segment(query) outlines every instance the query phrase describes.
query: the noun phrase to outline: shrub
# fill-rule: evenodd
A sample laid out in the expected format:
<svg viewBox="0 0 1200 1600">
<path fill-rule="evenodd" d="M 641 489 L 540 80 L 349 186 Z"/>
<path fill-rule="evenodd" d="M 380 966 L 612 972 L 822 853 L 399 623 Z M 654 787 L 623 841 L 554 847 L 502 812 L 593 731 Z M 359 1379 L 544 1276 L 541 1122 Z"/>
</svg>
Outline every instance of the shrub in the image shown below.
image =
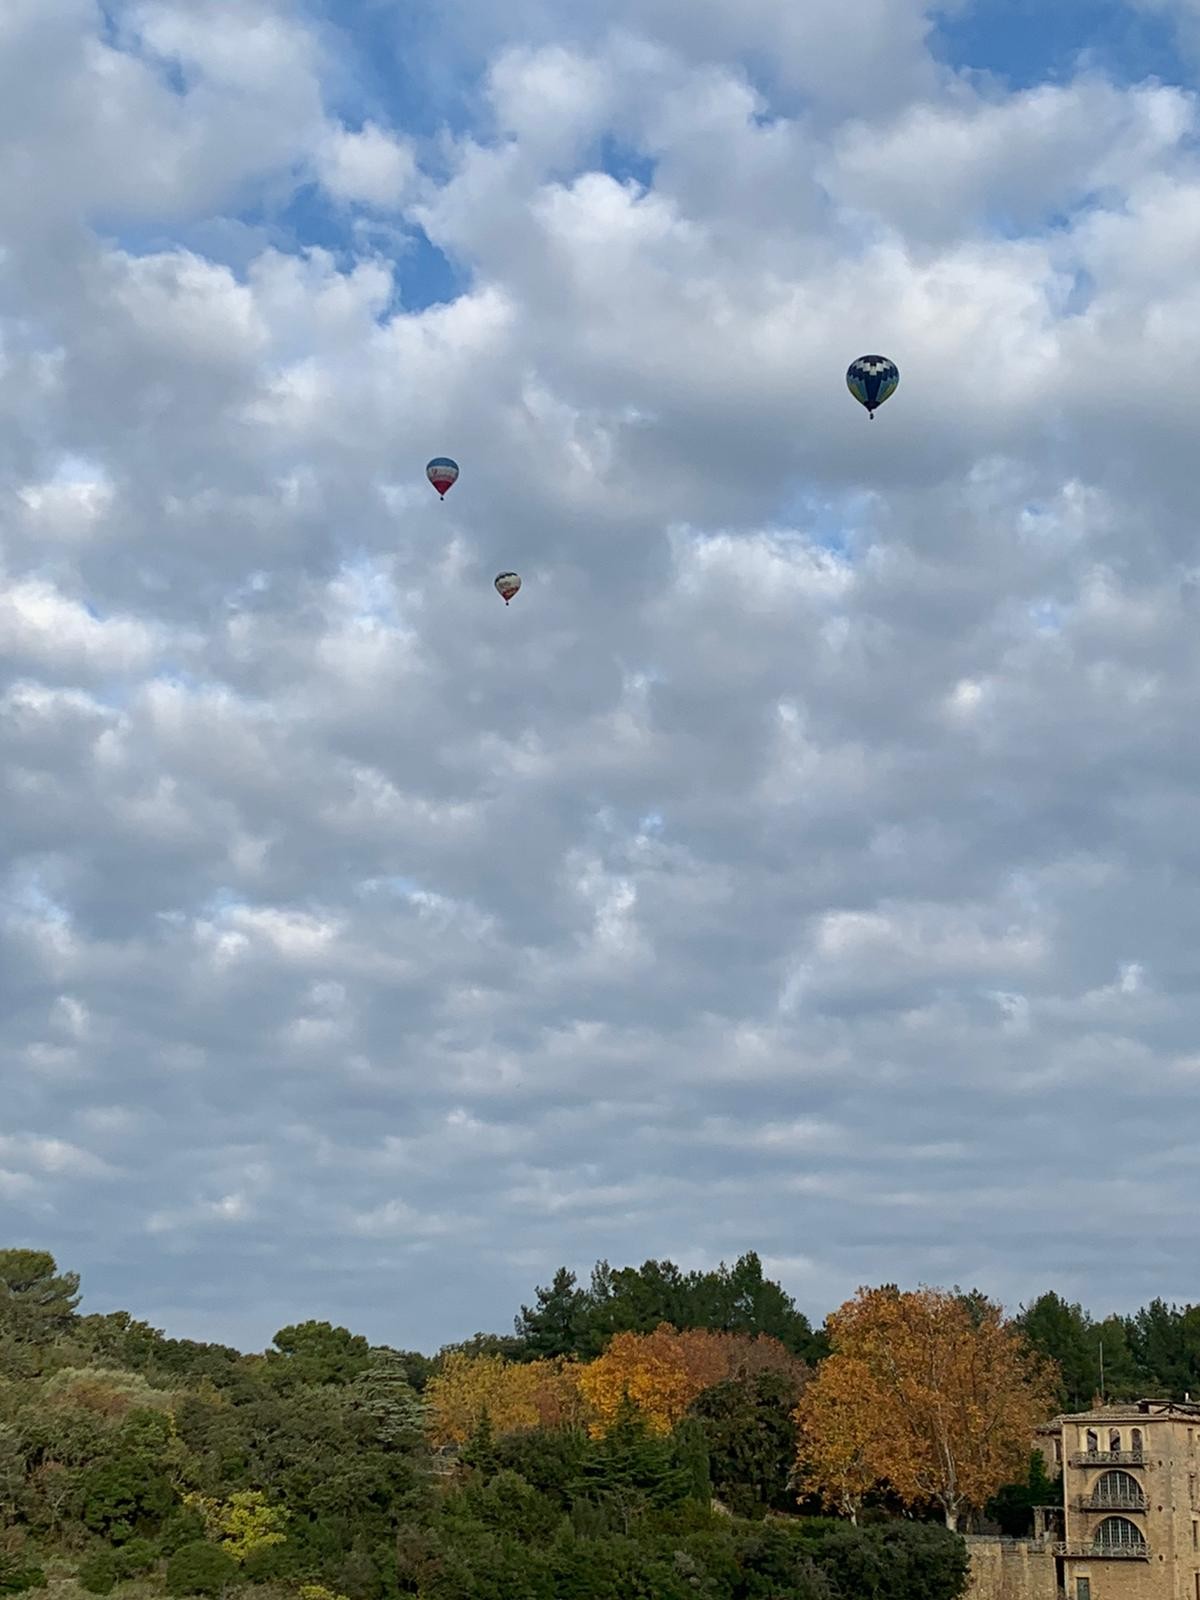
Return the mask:
<svg viewBox="0 0 1200 1600">
<path fill-rule="evenodd" d="M 166 1590 L 173 1596 L 208 1595 L 217 1597 L 239 1576 L 236 1562 L 221 1548 L 203 1541 L 197 1541 L 180 1547 L 172 1556 L 166 1569 Z"/>
<path fill-rule="evenodd" d="M 91 1594 L 105 1595 L 111 1592 L 120 1577 L 117 1552 L 110 1549 L 102 1549 L 87 1557 L 80 1565 L 78 1572 L 78 1581 L 81 1587 Z"/>
<path fill-rule="evenodd" d="M 148 1539 L 135 1537 L 124 1544 L 117 1553 L 117 1571 L 121 1578 L 136 1577 L 149 1571 L 155 1564 L 158 1554 L 154 1544 Z"/>
</svg>

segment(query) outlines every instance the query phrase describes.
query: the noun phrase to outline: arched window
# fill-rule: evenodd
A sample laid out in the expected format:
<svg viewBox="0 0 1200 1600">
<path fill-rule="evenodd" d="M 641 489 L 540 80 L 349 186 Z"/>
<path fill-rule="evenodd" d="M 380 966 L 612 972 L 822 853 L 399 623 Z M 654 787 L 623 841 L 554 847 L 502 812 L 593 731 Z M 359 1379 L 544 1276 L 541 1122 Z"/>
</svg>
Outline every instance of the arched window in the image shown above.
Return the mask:
<svg viewBox="0 0 1200 1600">
<path fill-rule="evenodd" d="M 1142 1434 L 1141 1430 L 1134 1427 L 1131 1431 L 1131 1448 L 1134 1453 L 1140 1454 L 1143 1446 Z"/>
<path fill-rule="evenodd" d="M 1116 1550 L 1145 1551 L 1146 1542 L 1139 1528 L 1127 1518 L 1118 1516 L 1104 1518 L 1096 1530 L 1092 1547 L 1097 1551 Z"/>
<path fill-rule="evenodd" d="M 1121 1436 L 1119 1430 L 1114 1428 L 1109 1431 L 1109 1451 L 1115 1453 L 1119 1453 L 1121 1449 Z"/>
<path fill-rule="evenodd" d="M 1129 1509 L 1141 1509 L 1145 1507 L 1145 1496 L 1140 1484 L 1129 1472 L 1118 1470 L 1111 1470 L 1103 1473 L 1097 1481 L 1092 1492 L 1092 1501 L 1094 1505 L 1117 1507 Z"/>
<path fill-rule="evenodd" d="M 1085 1448 L 1088 1453 L 1093 1453 L 1097 1451 L 1099 1447 L 1097 1431 L 1089 1428 L 1086 1433 L 1086 1441 Z"/>
</svg>

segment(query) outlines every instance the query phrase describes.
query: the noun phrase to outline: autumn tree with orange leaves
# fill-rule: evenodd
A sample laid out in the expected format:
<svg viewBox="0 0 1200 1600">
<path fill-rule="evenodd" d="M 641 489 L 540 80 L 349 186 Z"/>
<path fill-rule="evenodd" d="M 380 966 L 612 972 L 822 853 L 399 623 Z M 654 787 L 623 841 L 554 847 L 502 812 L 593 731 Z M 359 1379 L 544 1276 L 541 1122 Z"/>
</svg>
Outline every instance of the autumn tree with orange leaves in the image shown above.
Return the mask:
<svg viewBox="0 0 1200 1600">
<path fill-rule="evenodd" d="M 763 1336 L 755 1338 L 700 1329 L 678 1331 L 664 1322 L 651 1334 L 621 1333 L 614 1336 L 601 1356 L 578 1371 L 579 1390 L 592 1415 L 589 1430 L 594 1438 L 602 1438 L 615 1422 L 626 1397 L 635 1406 L 651 1431 L 662 1435 L 676 1427 L 700 1393 L 732 1377 L 775 1370 L 802 1377 L 808 1369 L 777 1340 Z"/>
<path fill-rule="evenodd" d="M 448 1354 L 440 1371 L 428 1380 L 423 1397 L 428 1409 L 428 1431 L 433 1444 L 463 1443 L 475 1430 L 485 1412 L 497 1437 L 536 1427 L 556 1427 L 582 1421 L 583 1409 L 578 1387 L 579 1368 L 574 1362 L 558 1359 L 513 1364 L 500 1356 L 471 1357 L 459 1352 Z"/>
<path fill-rule="evenodd" d="M 1026 1467 L 1034 1428 L 1052 1413 L 1056 1377 L 1051 1365 L 1029 1350 L 1018 1327 L 1004 1320 L 1000 1307 L 983 1298 L 925 1288 L 906 1293 L 891 1287 L 861 1291 L 826 1320 L 832 1350 L 796 1411 L 801 1434 L 796 1484 L 852 1516 L 870 1486 L 885 1480 L 905 1502 L 938 1502 L 952 1530 L 967 1511 L 980 1508 L 1005 1483 L 1020 1477 Z"/>
</svg>

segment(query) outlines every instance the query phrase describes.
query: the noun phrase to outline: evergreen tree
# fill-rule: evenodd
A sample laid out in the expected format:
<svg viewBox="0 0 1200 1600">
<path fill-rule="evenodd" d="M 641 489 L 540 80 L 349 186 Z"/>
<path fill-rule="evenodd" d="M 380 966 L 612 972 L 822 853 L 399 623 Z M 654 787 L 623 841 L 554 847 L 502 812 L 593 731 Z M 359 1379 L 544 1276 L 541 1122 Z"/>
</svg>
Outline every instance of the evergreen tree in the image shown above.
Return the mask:
<svg viewBox="0 0 1200 1600">
<path fill-rule="evenodd" d="M 586 1291 L 578 1287 L 575 1274 L 561 1266 L 548 1287 L 537 1286 L 535 1307 L 522 1306 L 520 1314 L 515 1320 L 516 1333 L 523 1341 L 529 1358 L 551 1358 L 575 1353 L 585 1329 L 592 1300 Z"/>
<path fill-rule="evenodd" d="M 373 1419 L 375 1441 L 387 1448 L 409 1451 L 419 1447 L 423 1436 L 425 1408 L 409 1383 L 406 1363 L 401 1355 L 388 1349 L 372 1348 L 367 1367 L 353 1380 L 350 1389 L 353 1404 Z"/>
<path fill-rule="evenodd" d="M 1097 1392 L 1099 1379 L 1096 1342 L 1091 1319 L 1078 1304 L 1070 1304 L 1051 1291 L 1042 1295 L 1015 1318 L 1032 1347 L 1057 1363 L 1061 1373 L 1057 1397 L 1059 1405 L 1067 1411 L 1089 1407 Z"/>
</svg>

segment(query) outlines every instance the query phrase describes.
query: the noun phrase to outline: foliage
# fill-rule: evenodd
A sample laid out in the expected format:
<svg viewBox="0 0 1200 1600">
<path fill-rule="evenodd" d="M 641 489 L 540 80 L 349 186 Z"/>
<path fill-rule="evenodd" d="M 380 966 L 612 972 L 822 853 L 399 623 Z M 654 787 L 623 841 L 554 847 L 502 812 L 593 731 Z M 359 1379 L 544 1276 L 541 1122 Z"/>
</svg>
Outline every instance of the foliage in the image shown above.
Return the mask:
<svg viewBox="0 0 1200 1600">
<path fill-rule="evenodd" d="M 428 1409 L 430 1436 L 435 1444 L 462 1443 L 474 1431 L 485 1411 L 496 1434 L 500 1435 L 540 1426 L 568 1425 L 581 1415 L 578 1381 L 579 1368 L 560 1359 L 513 1363 L 500 1356 L 486 1355 L 471 1357 L 455 1351 L 446 1357 L 439 1372 L 429 1379 L 423 1397 Z"/>
<path fill-rule="evenodd" d="M 601 1354 L 613 1336 L 620 1333 L 650 1333 L 664 1323 L 680 1331 L 696 1329 L 778 1339 L 790 1353 L 812 1360 L 823 1353 L 823 1343 L 783 1289 L 764 1277 L 758 1254 L 749 1251 L 729 1268 L 723 1263 L 714 1271 L 684 1273 L 671 1261 L 647 1260 L 641 1267 L 614 1269 L 604 1260 L 595 1265 L 588 1288 L 579 1287 L 573 1272 L 559 1268 L 548 1288 L 537 1288 L 535 1307 L 523 1306 L 514 1324 L 526 1358 L 572 1355 L 588 1360 Z"/>
<path fill-rule="evenodd" d="M 741 1372 L 778 1370 L 799 1382 L 803 1367 L 778 1341 L 693 1329 L 680 1332 L 663 1323 L 651 1334 L 623 1333 L 613 1337 L 603 1355 L 580 1369 L 577 1383 L 591 1413 L 590 1429 L 598 1437 L 611 1425 L 626 1398 L 638 1408 L 652 1429 L 666 1433 L 676 1425 L 701 1393 Z"/>
<path fill-rule="evenodd" d="M 16 1552 L 0 1549 L 0 1594 L 13 1594 L 44 1587 L 46 1582 L 45 1573 L 37 1565 L 25 1561 Z"/>
<path fill-rule="evenodd" d="M 801 1401 L 800 1479 L 830 1497 L 864 1492 L 869 1483 L 886 1479 L 906 1503 L 938 1502 L 951 1529 L 965 1510 L 980 1507 L 1022 1469 L 1034 1428 L 1052 1407 L 1056 1375 L 1027 1345 L 1020 1328 L 1003 1321 L 999 1307 L 986 1302 L 966 1305 L 960 1295 L 927 1289 L 904 1294 L 889 1287 L 862 1291 L 827 1320 L 833 1352 Z"/>
<path fill-rule="evenodd" d="M 1033 1531 L 1033 1507 L 1062 1504 L 1062 1472 L 1053 1480 L 1046 1474 L 1044 1455 L 1037 1449 L 1030 1452 L 1027 1474 L 1022 1481 L 1004 1485 L 988 1503 L 986 1509 L 987 1515 L 999 1525 L 1003 1534 L 1012 1537 L 1024 1537 Z"/>
<path fill-rule="evenodd" d="M 312 1320 L 283 1328 L 275 1334 L 273 1342 L 275 1348 L 267 1353 L 267 1377 L 283 1389 L 299 1385 L 348 1384 L 361 1375 L 370 1363 L 370 1345 L 364 1337 L 351 1334 L 345 1327 L 333 1327 L 330 1323 Z"/>
<path fill-rule="evenodd" d="M 257 1551 L 284 1543 L 287 1514 L 282 1507 L 270 1505 L 260 1490 L 237 1490 L 222 1502 L 195 1493 L 185 1496 L 185 1503 L 201 1517 L 207 1538 L 216 1541 L 237 1563 L 242 1564 Z"/>
<path fill-rule="evenodd" d="M 81 1562 L 77 1573 L 79 1585 L 90 1594 L 104 1595 L 110 1593 L 121 1575 L 119 1570 L 116 1551 L 110 1548 L 97 1551 Z"/>
<path fill-rule="evenodd" d="M 736 1514 L 749 1517 L 763 1516 L 768 1509 L 790 1509 L 789 1485 L 796 1449 L 796 1427 L 792 1417 L 802 1389 L 799 1379 L 782 1372 L 764 1372 L 727 1379 L 701 1392 L 690 1409 L 704 1431 L 713 1491 Z"/>
<path fill-rule="evenodd" d="M 48 1252 L 25 1249 L 2 1249 L 0 1253 L 0 1332 L 17 1344 L 48 1343 L 70 1327 L 79 1297 L 79 1276 L 74 1273 L 59 1274 L 54 1257 Z"/>
<path fill-rule="evenodd" d="M 172 1555 L 166 1569 L 165 1585 L 168 1593 L 173 1596 L 205 1595 L 218 1597 L 237 1577 L 237 1566 L 232 1557 L 219 1547 L 203 1540 L 183 1546 Z"/>
</svg>

